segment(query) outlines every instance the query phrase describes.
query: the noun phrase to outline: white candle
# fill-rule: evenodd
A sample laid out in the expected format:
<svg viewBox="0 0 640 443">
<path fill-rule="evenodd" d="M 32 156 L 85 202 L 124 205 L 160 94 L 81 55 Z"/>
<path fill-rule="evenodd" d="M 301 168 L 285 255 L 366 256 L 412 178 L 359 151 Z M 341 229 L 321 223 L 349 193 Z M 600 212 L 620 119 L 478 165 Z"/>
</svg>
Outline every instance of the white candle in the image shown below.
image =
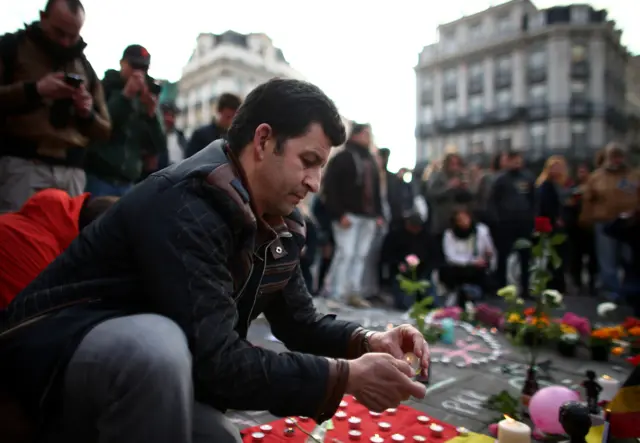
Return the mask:
<svg viewBox="0 0 640 443">
<path fill-rule="evenodd" d="M 399 434 L 393 434 L 392 436 L 392 440 L 395 442 L 401 443 L 399 442 L 404 442 L 405 438 L 403 435 Z"/>
<path fill-rule="evenodd" d="M 348 432 L 349 438 L 350 440 L 355 441 L 359 441 L 362 435 L 360 431 L 356 430 L 351 430 Z"/>
<path fill-rule="evenodd" d="M 252 437 L 253 441 L 258 442 L 262 442 L 260 441 L 264 440 L 265 434 L 261 432 L 254 432 L 253 434 L 252 432 Z"/>
<path fill-rule="evenodd" d="M 341 409 L 345 409 L 348 405 L 348 402 L 347 402 L 343 400 L 344 401 L 341 401 L 339 406 Z"/>
<path fill-rule="evenodd" d="M 498 443 L 531 443 L 531 428 L 525 424 L 517 421 L 505 415 L 505 419 L 498 423 Z"/>
<path fill-rule="evenodd" d="M 373 418 L 379 418 L 381 415 L 382 414 L 377 412 L 371 411 L 369 411 L 370 416 Z"/>
<path fill-rule="evenodd" d="M 423 436 L 418 435 L 414 435 L 413 437 L 413 441 L 416 443 L 422 443 L 426 442 L 426 438 Z"/>
<path fill-rule="evenodd" d="M 602 375 L 597 381 L 603 389 L 599 396 L 599 400 L 608 402 L 612 400 L 620 389 L 620 382 L 617 380 L 607 375 Z"/>
<path fill-rule="evenodd" d="M 373 443 L 383 443 L 384 441 L 384 439 L 377 434 L 370 438 L 370 442 Z"/>
<path fill-rule="evenodd" d="M 444 429 L 443 426 L 434 423 L 430 425 L 430 428 L 432 436 L 437 437 L 441 437 Z"/>
<path fill-rule="evenodd" d="M 286 418 L 285 421 L 285 425 L 286 423 L 287 427 L 291 427 L 295 425 L 296 421 L 294 419 L 290 418 Z"/>
<path fill-rule="evenodd" d="M 272 426 L 267 424 L 260 426 L 260 430 L 265 434 L 270 433 L 272 430 Z"/>
<path fill-rule="evenodd" d="M 360 418 L 356 417 L 350 417 L 348 420 L 350 430 L 351 429 L 358 429 L 360 428 L 361 420 Z"/>
<path fill-rule="evenodd" d="M 396 415 L 397 411 L 397 409 L 395 408 L 390 408 L 386 410 L 387 414 L 390 415 Z"/>
<path fill-rule="evenodd" d="M 391 428 L 391 424 L 386 422 L 379 422 L 378 426 L 381 431 L 389 431 Z"/>
<path fill-rule="evenodd" d="M 299 416 L 300 421 L 305 422 L 306 422 L 310 419 L 308 417 L 304 416 Z"/>
<path fill-rule="evenodd" d="M 423 416 L 419 416 L 418 415 L 417 420 L 420 424 L 424 424 L 424 425 L 428 424 L 430 420 L 429 417 Z"/>
<path fill-rule="evenodd" d="M 336 419 L 337 420 L 343 420 L 347 418 L 347 414 L 343 411 L 337 411 L 334 416 Z"/>
</svg>

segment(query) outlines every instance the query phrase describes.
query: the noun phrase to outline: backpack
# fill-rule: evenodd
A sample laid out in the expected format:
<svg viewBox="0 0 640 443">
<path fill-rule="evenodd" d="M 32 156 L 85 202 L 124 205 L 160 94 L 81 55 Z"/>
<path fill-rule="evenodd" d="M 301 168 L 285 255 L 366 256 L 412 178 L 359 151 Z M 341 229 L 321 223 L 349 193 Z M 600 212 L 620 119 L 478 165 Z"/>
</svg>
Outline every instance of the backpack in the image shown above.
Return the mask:
<svg viewBox="0 0 640 443">
<path fill-rule="evenodd" d="M 25 30 L 20 30 L 14 33 L 6 33 L 0 37 L 0 62 L 2 70 L 2 75 L 0 79 L 0 85 L 10 85 L 14 80 L 14 72 L 17 59 L 19 45 L 26 36 Z M 80 59 L 88 81 L 88 88 L 89 92 L 94 91 L 98 78 L 93 68 L 84 54 L 81 54 Z"/>
</svg>

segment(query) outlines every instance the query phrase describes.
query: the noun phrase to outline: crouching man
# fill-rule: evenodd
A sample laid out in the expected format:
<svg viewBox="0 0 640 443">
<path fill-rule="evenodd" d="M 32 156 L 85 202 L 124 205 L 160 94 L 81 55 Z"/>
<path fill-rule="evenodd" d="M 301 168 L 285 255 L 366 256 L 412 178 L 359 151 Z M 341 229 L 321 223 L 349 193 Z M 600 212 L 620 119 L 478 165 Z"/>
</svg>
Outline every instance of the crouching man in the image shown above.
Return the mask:
<svg viewBox="0 0 640 443">
<path fill-rule="evenodd" d="M 365 406 L 380 412 L 412 396 L 424 397 L 425 387 L 411 380 L 412 370 L 401 358 L 408 350 L 421 357 L 423 369 L 428 366 L 428 347 L 422 336 L 412 326 L 401 326 L 385 333 L 368 331 L 356 324 L 317 314 L 300 272 L 299 258 L 304 242 L 304 222 L 296 207 L 306 194 L 318 190 L 322 170 L 332 147 L 344 143 L 345 131 L 334 103 L 314 85 L 300 81 L 275 79 L 256 88 L 238 111 L 225 141 L 217 141 L 189 159 L 153 174 L 118 201 L 108 212 L 85 229 L 64 253 L 15 298 L 6 311 L 0 335 L 0 377 L 4 391 L 19 401 L 28 415 L 43 425 L 38 431 L 66 442 L 140 443 L 221 442 L 240 441 L 240 434 L 224 416 L 224 410 L 267 410 L 278 416 L 305 415 L 322 422 L 333 416 L 344 393 L 354 394 Z M 278 353 L 251 345 L 245 338 L 250 324 L 262 312 L 276 335 L 292 352 Z"/>
</svg>

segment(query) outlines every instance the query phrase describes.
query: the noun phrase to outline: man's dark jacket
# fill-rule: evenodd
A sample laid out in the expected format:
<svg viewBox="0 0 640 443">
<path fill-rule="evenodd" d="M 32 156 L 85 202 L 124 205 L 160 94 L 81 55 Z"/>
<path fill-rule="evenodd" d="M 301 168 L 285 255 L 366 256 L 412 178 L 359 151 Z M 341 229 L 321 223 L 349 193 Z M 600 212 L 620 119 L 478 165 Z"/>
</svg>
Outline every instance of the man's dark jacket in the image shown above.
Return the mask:
<svg viewBox="0 0 640 443">
<path fill-rule="evenodd" d="M 217 125 L 216 121 L 214 121 L 195 130 L 188 141 L 185 152 L 185 158 L 189 158 L 202 150 L 214 141 L 226 137 L 226 130 Z"/>
<path fill-rule="evenodd" d="M 193 357 L 193 374 L 196 399 L 220 409 L 270 410 L 275 415 L 303 415 L 325 420 L 333 415 L 345 390 L 348 376 L 348 364 L 339 358 L 355 358 L 363 354 L 364 330 L 353 324 L 317 314 L 300 272 L 299 255 L 304 242 L 304 222 L 297 210 L 285 219 L 272 220 L 269 228 L 263 220 L 256 221 L 244 179 L 220 140 L 189 159 L 152 175 L 116 203 L 107 213 L 85 229 L 67 250 L 14 299 L 0 321 L 0 381 L 10 381 L 3 388 L 20 400 L 32 416 L 56 401 L 66 364 L 84 335 L 104 319 L 135 313 L 156 313 L 174 320 L 186 334 Z M 250 344 L 245 338 L 251 321 L 264 312 L 275 334 L 292 352 L 279 354 Z"/>
</svg>

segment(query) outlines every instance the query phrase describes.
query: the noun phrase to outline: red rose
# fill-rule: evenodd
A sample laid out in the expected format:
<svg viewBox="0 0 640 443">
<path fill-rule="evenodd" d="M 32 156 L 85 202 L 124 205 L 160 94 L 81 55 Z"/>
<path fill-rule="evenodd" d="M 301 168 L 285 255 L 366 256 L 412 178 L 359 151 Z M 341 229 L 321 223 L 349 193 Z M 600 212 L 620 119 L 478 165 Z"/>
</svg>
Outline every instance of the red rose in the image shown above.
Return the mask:
<svg viewBox="0 0 640 443">
<path fill-rule="evenodd" d="M 534 228 L 535 232 L 542 233 L 549 233 L 553 230 L 552 225 L 550 219 L 547 217 L 536 217 L 535 220 Z"/>
</svg>

